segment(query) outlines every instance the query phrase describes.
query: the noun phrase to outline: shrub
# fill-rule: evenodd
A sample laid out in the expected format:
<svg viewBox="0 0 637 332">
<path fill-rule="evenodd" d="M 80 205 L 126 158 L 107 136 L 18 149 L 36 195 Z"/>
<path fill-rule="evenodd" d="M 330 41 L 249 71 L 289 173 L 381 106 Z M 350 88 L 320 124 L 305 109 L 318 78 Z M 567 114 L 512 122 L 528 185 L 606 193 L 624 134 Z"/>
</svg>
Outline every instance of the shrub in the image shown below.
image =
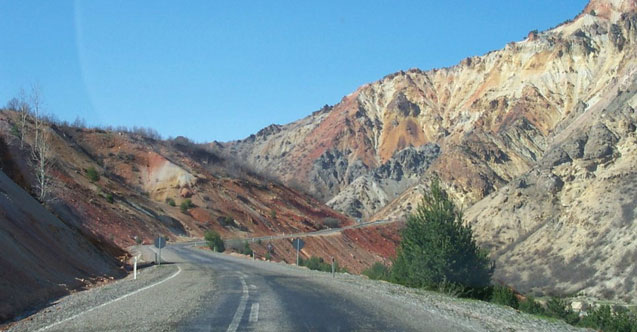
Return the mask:
<svg viewBox="0 0 637 332">
<path fill-rule="evenodd" d="M 11 134 L 16 137 L 19 138 L 21 137 L 20 129 L 19 129 L 17 125 L 16 126 L 15 124 L 11 126 Z"/>
<path fill-rule="evenodd" d="M 625 332 L 633 332 L 637 331 L 637 318 L 629 313 L 626 309 L 622 310 L 617 310 L 613 313 L 609 305 L 603 305 L 598 308 L 591 310 L 587 315 L 583 317 L 578 324 L 578 326 L 587 327 L 601 330 L 605 332 Z"/>
<path fill-rule="evenodd" d="M 109 203 L 113 203 L 114 202 L 114 198 L 112 193 L 107 193 L 105 197 L 106 199 Z"/>
<path fill-rule="evenodd" d="M 188 209 L 194 207 L 194 206 L 190 199 L 185 199 L 187 200 L 182 201 L 180 205 L 181 212 L 186 213 Z"/>
<path fill-rule="evenodd" d="M 244 244 L 243 249 L 241 251 L 242 254 L 251 256 L 253 253 L 253 251 L 250 246 L 248 242 L 246 241 Z"/>
<path fill-rule="evenodd" d="M 324 261 L 322 257 L 312 256 L 306 260 L 299 258 L 299 265 L 304 266 L 312 270 L 322 271 L 327 272 L 331 272 L 332 270 L 331 264 Z M 347 270 L 339 266 L 337 262 L 335 262 L 335 272 L 347 272 Z"/>
<path fill-rule="evenodd" d="M 225 251 L 225 247 L 223 241 L 218 233 L 212 230 L 209 230 L 205 232 L 204 237 L 210 249 L 217 252 L 221 252 Z"/>
<path fill-rule="evenodd" d="M 541 304 L 535 300 L 533 296 L 529 296 L 524 300 L 520 301 L 519 304 L 518 308 L 519 310 L 530 314 L 539 315 L 545 315 L 545 311 Z"/>
<path fill-rule="evenodd" d="M 270 261 L 272 257 L 271 256 L 270 252 L 267 252 L 265 255 L 265 259 L 268 261 Z"/>
<path fill-rule="evenodd" d="M 495 285 L 493 289 L 490 301 L 497 304 L 504 305 L 517 309 L 520 306 L 517 298 L 514 293 L 509 287 L 501 285 Z"/>
<path fill-rule="evenodd" d="M 96 169 L 92 166 L 86 170 L 86 175 L 88 179 L 92 182 L 94 182 L 99 181 L 100 177 Z"/>
<path fill-rule="evenodd" d="M 361 272 L 364 276 L 365 275 L 371 279 L 376 280 L 389 280 L 390 274 L 390 268 L 385 265 L 379 262 L 375 262 L 371 267 Z"/>
<path fill-rule="evenodd" d="M 172 198 L 166 198 L 165 202 L 169 205 L 175 207 L 176 205 L 175 200 Z"/>
<path fill-rule="evenodd" d="M 233 225 L 234 221 L 233 217 L 225 216 L 223 217 L 218 218 L 218 222 L 221 223 L 219 224 L 225 227 L 232 225 Z"/>
<path fill-rule="evenodd" d="M 546 304 L 546 309 L 545 313 L 549 316 L 561 319 L 572 325 L 578 322 L 579 318 L 579 315 L 573 311 L 567 301 L 563 299 L 556 297 L 551 297 Z"/>
<path fill-rule="evenodd" d="M 323 219 L 323 224 L 325 227 L 332 228 L 338 228 L 340 225 L 340 220 L 330 217 L 328 217 Z"/>
<path fill-rule="evenodd" d="M 440 187 L 438 180 L 432 182 L 430 193 L 425 194 L 415 213 L 409 215 L 406 226 L 402 232 L 402 237 L 391 272 L 391 280 L 410 287 L 422 287 L 435 290 L 441 282 L 450 283 L 463 286 L 468 288 L 467 294 L 472 293 L 471 289 L 479 290 L 489 286 L 494 264 L 488 257 L 488 253 L 477 246 L 470 226 L 463 225 L 461 213 Z"/>
</svg>

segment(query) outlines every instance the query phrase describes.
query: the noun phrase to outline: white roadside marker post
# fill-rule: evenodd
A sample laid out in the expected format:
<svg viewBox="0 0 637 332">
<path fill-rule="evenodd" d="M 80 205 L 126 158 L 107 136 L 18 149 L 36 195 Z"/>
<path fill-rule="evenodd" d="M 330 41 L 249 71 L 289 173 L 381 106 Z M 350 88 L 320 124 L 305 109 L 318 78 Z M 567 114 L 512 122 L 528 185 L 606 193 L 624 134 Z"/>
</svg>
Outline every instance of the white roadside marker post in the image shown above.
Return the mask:
<svg viewBox="0 0 637 332">
<path fill-rule="evenodd" d="M 138 258 L 136 255 L 134 258 L 134 280 L 138 279 L 137 278 L 137 266 Z"/>
<path fill-rule="evenodd" d="M 335 259 L 332 255 L 331 259 L 332 261 L 332 275 L 334 279 L 335 276 Z"/>
</svg>

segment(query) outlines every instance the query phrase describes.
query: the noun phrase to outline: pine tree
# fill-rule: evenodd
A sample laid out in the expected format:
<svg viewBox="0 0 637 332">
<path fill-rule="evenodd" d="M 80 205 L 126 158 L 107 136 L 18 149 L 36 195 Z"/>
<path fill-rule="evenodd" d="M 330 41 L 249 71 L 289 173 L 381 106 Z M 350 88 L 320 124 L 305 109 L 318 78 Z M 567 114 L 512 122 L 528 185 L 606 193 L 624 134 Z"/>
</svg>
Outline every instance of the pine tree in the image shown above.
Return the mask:
<svg viewBox="0 0 637 332">
<path fill-rule="evenodd" d="M 392 278 L 395 282 L 409 286 L 436 289 L 441 285 L 450 283 L 471 289 L 489 286 L 495 264 L 489 259 L 487 252 L 478 247 L 474 239 L 470 226 L 463 225 L 461 213 L 441 188 L 439 182 L 435 179 L 432 183 L 430 191 L 424 195 L 415 212 L 408 217 L 406 228 L 402 231 L 402 239 L 398 249 L 398 253 L 392 268 Z"/>
</svg>

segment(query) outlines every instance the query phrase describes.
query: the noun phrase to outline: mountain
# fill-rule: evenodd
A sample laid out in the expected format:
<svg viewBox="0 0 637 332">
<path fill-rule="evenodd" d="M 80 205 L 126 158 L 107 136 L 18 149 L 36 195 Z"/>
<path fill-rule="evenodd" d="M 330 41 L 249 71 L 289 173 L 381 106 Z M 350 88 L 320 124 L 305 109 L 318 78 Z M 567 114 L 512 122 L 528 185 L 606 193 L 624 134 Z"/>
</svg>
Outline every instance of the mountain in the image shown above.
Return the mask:
<svg viewBox="0 0 637 332">
<path fill-rule="evenodd" d="M 425 71 L 412 69 L 391 74 L 376 82 L 364 85 L 333 106 L 327 106 L 305 118 L 286 125 L 272 125 L 243 140 L 222 144 L 224 153 L 237 156 L 256 169 L 263 169 L 283 182 L 306 191 L 336 209 L 357 218 L 372 219 L 401 218 L 415 206 L 430 179 L 436 176 L 456 202 L 466 210 L 466 216 L 481 243 L 491 248 L 498 267 L 496 277 L 524 291 L 573 293 L 580 292 L 608 298 L 636 297 L 637 268 L 635 261 L 635 119 L 637 67 L 637 2 L 633 0 L 592 0 L 576 18 L 543 32 L 531 31 L 525 39 L 507 44 L 505 48 L 465 59 L 453 67 Z"/>
</svg>

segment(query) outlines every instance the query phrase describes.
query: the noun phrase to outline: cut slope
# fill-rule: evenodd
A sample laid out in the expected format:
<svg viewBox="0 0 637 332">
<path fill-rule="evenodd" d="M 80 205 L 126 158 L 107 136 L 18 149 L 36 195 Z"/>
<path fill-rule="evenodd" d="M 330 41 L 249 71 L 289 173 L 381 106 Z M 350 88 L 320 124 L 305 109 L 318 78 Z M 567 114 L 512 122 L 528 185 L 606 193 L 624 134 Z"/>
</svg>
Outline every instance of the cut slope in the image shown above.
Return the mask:
<svg viewBox="0 0 637 332">
<path fill-rule="evenodd" d="M 119 268 L 120 263 L 112 255 L 124 255 L 124 252 L 93 239 L 87 237 L 78 230 L 69 226 L 50 213 L 26 192 L 0 171 L 0 237 L 0 297 L 0 322 L 10 319 L 15 315 L 35 306 L 47 303 L 50 299 L 67 294 L 71 290 L 81 288 L 102 277 L 122 276 L 125 272 Z"/>
</svg>

